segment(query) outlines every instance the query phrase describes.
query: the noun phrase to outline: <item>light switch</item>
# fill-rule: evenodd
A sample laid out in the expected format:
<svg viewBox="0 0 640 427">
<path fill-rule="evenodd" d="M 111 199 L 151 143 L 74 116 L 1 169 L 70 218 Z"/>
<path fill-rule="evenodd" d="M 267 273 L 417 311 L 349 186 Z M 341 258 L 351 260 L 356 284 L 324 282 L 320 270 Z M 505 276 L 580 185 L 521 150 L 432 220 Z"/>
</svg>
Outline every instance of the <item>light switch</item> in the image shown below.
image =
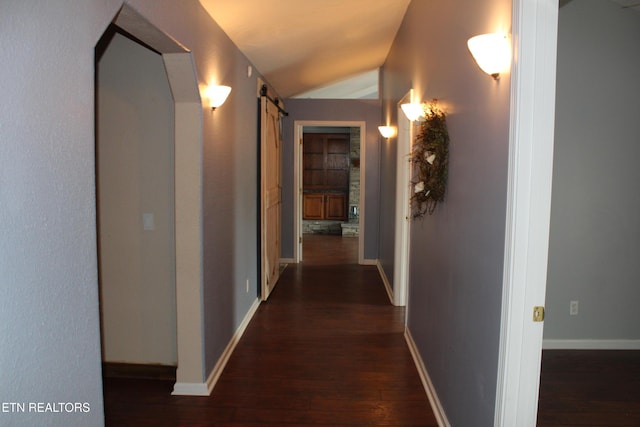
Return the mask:
<svg viewBox="0 0 640 427">
<path fill-rule="evenodd" d="M 155 228 L 154 214 L 152 213 L 143 213 L 143 230 L 147 231 L 154 230 Z"/>
</svg>

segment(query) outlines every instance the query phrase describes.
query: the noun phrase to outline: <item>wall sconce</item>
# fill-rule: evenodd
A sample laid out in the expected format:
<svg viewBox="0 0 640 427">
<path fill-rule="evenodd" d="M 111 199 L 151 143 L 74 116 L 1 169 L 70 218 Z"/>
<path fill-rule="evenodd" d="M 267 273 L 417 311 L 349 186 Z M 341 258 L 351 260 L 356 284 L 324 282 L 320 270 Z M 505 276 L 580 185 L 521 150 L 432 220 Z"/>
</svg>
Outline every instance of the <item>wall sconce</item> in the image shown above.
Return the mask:
<svg viewBox="0 0 640 427">
<path fill-rule="evenodd" d="M 221 106 L 226 100 L 231 91 L 231 87 L 222 85 L 212 85 L 207 88 L 206 92 L 206 96 L 209 100 L 210 106 L 212 111 Z"/>
<path fill-rule="evenodd" d="M 423 104 L 419 103 L 404 103 L 406 104 L 401 104 L 401 108 L 403 112 L 409 121 L 413 122 L 424 116 L 425 113 Z"/>
<path fill-rule="evenodd" d="M 470 38 L 467 43 L 468 48 L 477 64 L 484 72 L 491 76 L 498 81 L 500 73 L 507 71 L 510 67 L 511 55 L 510 35 L 497 33 L 489 34 L 480 35 Z"/>
<path fill-rule="evenodd" d="M 393 126 L 378 126 L 379 131 L 382 136 L 383 137 L 387 139 L 392 137 L 395 136 L 396 132 L 396 128 Z"/>
</svg>

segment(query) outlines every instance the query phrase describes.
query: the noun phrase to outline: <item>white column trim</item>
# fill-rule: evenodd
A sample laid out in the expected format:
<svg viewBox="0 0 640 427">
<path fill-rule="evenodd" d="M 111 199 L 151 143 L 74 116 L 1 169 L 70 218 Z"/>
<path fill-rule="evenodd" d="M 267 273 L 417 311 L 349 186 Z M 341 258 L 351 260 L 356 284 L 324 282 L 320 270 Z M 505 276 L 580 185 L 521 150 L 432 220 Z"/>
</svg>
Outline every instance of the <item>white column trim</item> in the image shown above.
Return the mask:
<svg viewBox="0 0 640 427">
<path fill-rule="evenodd" d="M 413 95 L 411 90 L 398 104 L 397 109 L 398 132 L 396 142 L 397 146 L 396 173 L 395 237 L 394 246 L 394 263 L 393 286 L 394 297 L 393 304 L 397 306 L 407 306 L 408 298 L 408 280 L 410 256 L 409 257 L 411 220 L 410 201 L 409 193 L 410 189 L 411 169 L 410 156 L 412 143 L 414 136 L 414 125 L 404 115 L 399 106 Z"/>
<path fill-rule="evenodd" d="M 185 383 L 175 382 L 172 395 L 175 395 L 209 396 L 220 377 L 228 361 L 259 306 L 261 302 L 257 297 L 250 308 L 236 331 L 204 383 Z"/>
</svg>

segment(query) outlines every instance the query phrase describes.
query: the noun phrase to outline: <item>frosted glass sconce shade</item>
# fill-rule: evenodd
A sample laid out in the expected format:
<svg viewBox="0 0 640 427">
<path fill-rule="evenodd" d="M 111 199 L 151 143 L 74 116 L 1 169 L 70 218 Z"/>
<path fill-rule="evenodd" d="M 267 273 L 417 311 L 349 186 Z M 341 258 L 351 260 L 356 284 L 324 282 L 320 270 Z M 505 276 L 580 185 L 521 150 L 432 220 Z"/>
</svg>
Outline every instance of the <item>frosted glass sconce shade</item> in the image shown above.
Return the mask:
<svg viewBox="0 0 640 427">
<path fill-rule="evenodd" d="M 499 77 L 500 73 L 507 71 L 509 69 L 511 60 L 511 47 L 510 38 L 507 34 L 494 33 L 481 35 L 470 38 L 467 43 L 469 50 L 477 64 L 483 71 L 497 80 Z"/>
<path fill-rule="evenodd" d="M 407 119 L 413 122 L 424 116 L 424 108 L 422 104 L 418 103 L 404 103 L 406 104 L 401 104 L 401 108 Z"/>
<path fill-rule="evenodd" d="M 390 138 L 394 136 L 395 134 L 395 127 L 391 126 L 378 126 L 378 129 L 381 135 L 385 138 Z"/>
<path fill-rule="evenodd" d="M 208 87 L 206 95 L 209 99 L 210 105 L 212 111 L 221 106 L 226 100 L 231 91 L 231 87 L 222 85 L 213 85 Z"/>
</svg>

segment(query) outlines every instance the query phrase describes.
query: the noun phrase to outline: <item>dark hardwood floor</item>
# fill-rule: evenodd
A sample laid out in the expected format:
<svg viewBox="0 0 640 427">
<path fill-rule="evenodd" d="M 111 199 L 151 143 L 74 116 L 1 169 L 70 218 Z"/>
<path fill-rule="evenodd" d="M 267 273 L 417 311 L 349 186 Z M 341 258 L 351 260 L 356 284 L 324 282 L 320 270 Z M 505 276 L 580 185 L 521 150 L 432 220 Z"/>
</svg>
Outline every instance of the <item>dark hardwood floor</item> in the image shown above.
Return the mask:
<svg viewBox="0 0 640 427">
<path fill-rule="evenodd" d="M 260 306 L 236 348 L 210 397 L 170 396 L 172 381 L 104 379 L 106 426 L 312 426 L 438 426 L 404 338 L 404 310 L 390 304 L 376 267 L 357 265 L 357 239 L 328 236 L 324 239 L 304 236 L 304 263 L 287 266 L 269 300 Z M 332 248 L 327 237 L 339 245 Z"/>
<path fill-rule="evenodd" d="M 311 264 L 320 265 L 353 264 L 358 264 L 358 237 L 347 237 L 332 235 L 325 235 L 303 234 L 303 254 L 302 258 L 305 265 Z"/>
<path fill-rule="evenodd" d="M 269 301 L 261 305 L 231 357 L 210 397 L 170 396 L 174 381 L 109 378 L 104 379 L 106 426 L 126 426 L 362 426 L 386 425 L 403 426 L 438 426 L 403 337 L 404 310 L 390 305 L 375 267 L 357 265 L 357 238 L 349 237 L 304 235 L 302 264 L 287 266 Z M 537 427 L 585 427 L 640 426 L 640 351 L 584 351 L 544 350 L 543 357 Z"/>
<path fill-rule="evenodd" d="M 626 351 L 604 350 L 599 351 L 581 350 L 544 350 L 541 371 L 541 381 L 537 427 L 561 427 L 574 426 L 587 427 L 640 426 L 640 351 Z"/>
</svg>

